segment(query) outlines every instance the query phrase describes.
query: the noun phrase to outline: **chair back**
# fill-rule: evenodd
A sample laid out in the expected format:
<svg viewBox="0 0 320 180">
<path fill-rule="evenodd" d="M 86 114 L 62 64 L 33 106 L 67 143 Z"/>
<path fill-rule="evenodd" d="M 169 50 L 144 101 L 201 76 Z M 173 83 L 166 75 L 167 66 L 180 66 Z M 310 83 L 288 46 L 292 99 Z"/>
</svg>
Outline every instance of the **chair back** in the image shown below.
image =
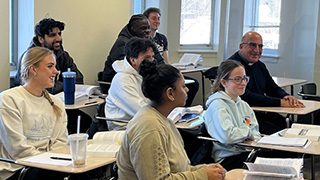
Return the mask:
<svg viewBox="0 0 320 180">
<path fill-rule="evenodd" d="M 304 94 L 307 94 L 316 95 L 317 89 L 316 84 L 314 83 L 306 83 L 308 84 L 301 85 L 301 87 L 300 92 Z"/>
<path fill-rule="evenodd" d="M 300 92 L 296 93 L 303 98 L 301 99 L 307 100 L 311 100 L 320 101 L 320 96 L 315 94 L 317 93 L 317 88 L 315 83 L 308 83 L 306 84 L 301 85 L 300 90 Z"/>
</svg>

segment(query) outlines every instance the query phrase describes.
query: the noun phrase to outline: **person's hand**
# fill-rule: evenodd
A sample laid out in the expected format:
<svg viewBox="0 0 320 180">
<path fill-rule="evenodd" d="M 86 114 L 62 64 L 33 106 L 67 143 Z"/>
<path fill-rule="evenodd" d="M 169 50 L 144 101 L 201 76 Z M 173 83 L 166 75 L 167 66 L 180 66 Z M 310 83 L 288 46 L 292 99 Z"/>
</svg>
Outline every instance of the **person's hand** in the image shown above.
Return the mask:
<svg viewBox="0 0 320 180">
<path fill-rule="evenodd" d="M 208 166 L 205 168 L 208 178 L 208 180 L 223 180 L 225 179 L 226 171 L 220 164 L 216 164 L 214 165 Z"/>
<path fill-rule="evenodd" d="M 287 95 L 289 96 L 285 96 L 282 100 L 281 98 L 281 106 L 284 107 L 294 107 L 301 108 L 305 107 L 304 104 L 297 99 L 293 96 Z"/>
</svg>

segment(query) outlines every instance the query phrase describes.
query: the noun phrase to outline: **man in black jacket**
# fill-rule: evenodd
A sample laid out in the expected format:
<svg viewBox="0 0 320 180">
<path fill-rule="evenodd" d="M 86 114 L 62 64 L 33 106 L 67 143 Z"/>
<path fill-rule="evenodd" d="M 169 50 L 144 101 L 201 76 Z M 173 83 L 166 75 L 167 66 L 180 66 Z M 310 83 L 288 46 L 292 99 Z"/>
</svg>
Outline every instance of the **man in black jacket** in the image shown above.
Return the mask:
<svg viewBox="0 0 320 180">
<path fill-rule="evenodd" d="M 55 80 L 54 87 L 47 89 L 51 94 L 56 94 L 63 91 L 63 81 L 62 72 L 66 72 L 69 67 L 73 72 L 76 72 L 76 84 L 83 84 L 83 75 L 77 67 L 72 58 L 68 53 L 68 52 L 63 49 L 62 42 L 62 32 L 64 29 L 65 25 L 63 22 L 57 21 L 51 18 L 45 18 L 39 22 L 35 27 L 35 35 L 32 40 L 28 49 L 39 46 L 47 48 L 53 51 L 56 57 L 56 68 L 59 72 Z M 68 129 L 69 133 L 76 133 L 76 128 L 77 116 L 80 115 L 82 120 L 81 127 L 80 131 L 85 133 L 90 125 L 92 120 L 90 116 L 83 112 L 77 109 L 74 110 L 67 110 L 68 120 Z M 16 86 L 21 85 L 20 72 L 20 66 L 22 55 L 18 63 L 17 70 L 12 87 Z"/>
<path fill-rule="evenodd" d="M 292 96 L 287 93 L 274 82 L 271 76 L 264 63 L 259 60 L 261 56 L 263 48 L 263 44 L 262 37 L 259 33 L 252 31 L 248 31 L 242 38 L 241 42 L 239 46 L 239 51 L 236 52 L 230 57 L 227 59 L 239 61 L 245 67 L 246 75 L 250 77 L 250 81 L 248 82 L 245 93 L 240 97 L 245 101 L 251 106 L 274 107 L 304 107 L 304 105 L 293 96 Z M 286 127 L 286 123 L 284 117 L 277 113 L 269 113 L 255 112 L 256 116 L 259 123 L 260 132 L 263 134 L 270 134 L 278 131 Z"/>
<path fill-rule="evenodd" d="M 102 80 L 107 82 L 111 82 L 113 78 L 116 73 L 112 67 L 113 62 L 117 60 L 123 60 L 125 56 L 125 51 L 124 51 L 126 43 L 133 37 L 137 37 L 150 39 L 150 24 L 147 18 L 142 14 L 132 15 L 127 25 L 123 28 L 119 34 L 117 39 L 110 51 L 106 61 L 105 62 L 105 66 L 103 71 Z M 155 54 L 154 58 L 159 62 L 157 63 L 164 63 L 164 60 L 162 56 L 158 50 L 157 50 L 153 53 Z M 101 85 L 102 91 L 102 92 L 106 94 L 110 86 L 108 85 Z"/>
</svg>

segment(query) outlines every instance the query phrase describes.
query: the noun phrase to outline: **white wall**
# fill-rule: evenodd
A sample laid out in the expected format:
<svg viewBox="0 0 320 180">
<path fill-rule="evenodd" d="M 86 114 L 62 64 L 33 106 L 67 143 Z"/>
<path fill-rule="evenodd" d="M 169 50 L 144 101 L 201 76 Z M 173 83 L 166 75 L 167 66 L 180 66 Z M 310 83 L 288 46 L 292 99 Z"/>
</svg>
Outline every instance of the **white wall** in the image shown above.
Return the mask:
<svg viewBox="0 0 320 180">
<path fill-rule="evenodd" d="M 4 90 L 9 88 L 10 84 L 9 71 L 10 73 L 9 54 L 9 45 L 10 47 L 9 40 L 9 0 L 1 0 L 0 3 L 1 10 L 0 11 L 0 22 L 1 26 L 0 41 L 1 39 L 0 48 L 0 92 Z"/>
<path fill-rule="evenodd" d="M 84 75 L 86 84 L 95 84 L 95 80 L 97 75 L 97 72 L 103 70 L 106 58 L 121 29 L 126 25 L 130 17 L 130 0 L 118 0 L 114 1 L 108 0 L 67 0 L 69 1 L 61 0 L 34 0 L 34 8 L 35 12 L 34 17 L 35 23 L 39 22 L 42 19 L 47 16 L 51 17 L 57 20 L 63 21 L 66 25 L 65 29 L 63 32 L 63 44 L 64 48 L 73 58 L 78 67 Z"/>
</svg>

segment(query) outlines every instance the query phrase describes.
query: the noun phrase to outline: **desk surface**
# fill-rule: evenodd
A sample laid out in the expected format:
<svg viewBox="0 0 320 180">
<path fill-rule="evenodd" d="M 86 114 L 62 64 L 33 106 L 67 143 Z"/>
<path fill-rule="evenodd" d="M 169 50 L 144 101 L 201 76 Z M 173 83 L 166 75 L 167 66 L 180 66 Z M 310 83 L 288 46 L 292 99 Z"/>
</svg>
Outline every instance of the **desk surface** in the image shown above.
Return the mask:
<svg viewBox="0 0 320 180">
<path fill-rule="evenodd" d="M 308 80 L 298 79 L 289 78 L 281 77 L 272 77 L 276 84 L 280 87 L 284 87 L 291 86 L 299 84 L 306 83 L 307 81 Z"/>
<path fill-rule="evenodd" d="M 76 101 L 75 104 L 71 105 L 65 105 L 65 109 L 77 109 L 93 106 L 104 103 L 105 101 L 105 99 L 100 98 L 96 97 L 98 98 L 92 98 L 85 100 L 80 101 Z"/>
<path fill-rule="evenodd" d="M 85 172 L 101 167 L 115 162 L 116 160 L 116 158 L 109 157 L 95 156 L 87 156 L 87 165 L 84 167 L 77 168 L 73 168 L 71 164 L 67 166 L 53 165 L 43 164 L 28 162 L 22 160 L 26 159 L 30 157 L 28 157 L 17 160 L 17 163 L 21 165 L 32 167 L 56 171 L 76 174 L 77 173 L 81 173 Z M 69 147 L 65 148 L 62 148 L 58 150 L 52 151 L 49 152 L 62 153 L 69 154 Z"/>
<path fill-rule="evenodd" d="M 181 68 L 175 67 L 178 68 L 182 73 L 186 73 L 199 72 L 203 72 L 211 68 L 212 67 L 204 66 L 199 66 L 195 68 L 191 66 L 192 67 L 185 67 Z"/>
<path fill-rule="evenodd" d="M 301 100 L 300 100 L 305 106 L 305 108 L 301 108 L 285 107 L 253 107 L 251 108 L 255 111 L 272 112 L 282 113 L 286 114 L 303 115 L 313 112 L 319 109 L 320 109 L 320 101 Z"/>
</svg>

